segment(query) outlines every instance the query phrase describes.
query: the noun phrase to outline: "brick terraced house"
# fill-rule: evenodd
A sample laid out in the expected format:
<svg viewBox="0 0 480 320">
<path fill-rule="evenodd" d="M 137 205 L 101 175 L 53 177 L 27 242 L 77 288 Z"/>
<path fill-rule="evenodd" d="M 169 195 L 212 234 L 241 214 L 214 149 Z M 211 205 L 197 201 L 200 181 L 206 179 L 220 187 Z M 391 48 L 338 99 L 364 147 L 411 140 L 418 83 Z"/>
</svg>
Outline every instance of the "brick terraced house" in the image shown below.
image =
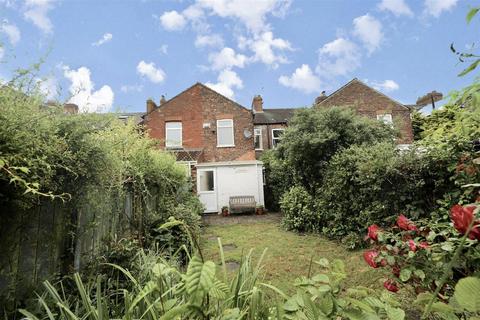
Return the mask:
<svg viewBox="0 0 480 320">
<path fill-rule="evenodd" d="M 194 181 L 196 181 L 196 191 L 207 212 L 220 212 L 223 206 L 228 206 L 230 197 L 237 196 L 253 196 L 257 205 L 264 205 L 263 184 L 263 164 L 255 158 L 254 141 L 254 128 L 251 111 L 200 83 L 196 84 L 167 101 L 162 100 L 158 107 L 152 100 L 147 100 L 147 113 L 144 117 L 144 126 L 150 136 L 161 141 L 164 149 L 169 150 L 175 154 L 178 162 L 185 164 Z"/>
<path fill-rule="evenodd" d="M 162 97 L 158 106 L 151 100 L 147 100 L 147 112 L 143 117 L 143 124 L 149 135 L 161 141 L 162 148 L 174 153 L 178 162 L 184 164 L 195 185 L 195 189 L 207 212 L 220 212 L 223 206 L 229 206 L 229 198 L 237 196 L 249 196 L 254 198 L 257 205 L 264 205 L 264 188 L 263 165 L 259 158 L 264 150 L 274 148 L 281 141 L 283 133 L 296 108 L 281 109 L 275 108 L 263 109 L 263 98 L 258 95 L 253 98 L 251 110 L 244 107 L 200 83 L 197 83 L 167 101 Z M 390 123 L 400 130 L 401 136 L 396 142 L 400 145 L 411 144 L 413 137 L 409 108 L 374 89 L 357 79 L 354 79 L 328 96 L 323 93 L 315 101 L 313 108 L 322 108 L 334 106 L 350 106 L 359 114 Z"/>
</svg>

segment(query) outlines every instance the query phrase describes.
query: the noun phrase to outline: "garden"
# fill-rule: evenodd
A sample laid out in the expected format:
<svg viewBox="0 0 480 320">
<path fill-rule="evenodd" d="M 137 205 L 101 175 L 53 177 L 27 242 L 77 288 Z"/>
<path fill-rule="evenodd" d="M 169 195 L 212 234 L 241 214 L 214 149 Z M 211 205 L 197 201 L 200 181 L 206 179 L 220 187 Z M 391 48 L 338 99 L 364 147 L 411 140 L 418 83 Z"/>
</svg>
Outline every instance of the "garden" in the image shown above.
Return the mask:
<svg viewBox="0 0 480 320">
<path fill-rule="evenodd" d="M 244 319 L 480 319 L 480 82 L 476 81 L 463 89 L 452 93 L 446 105 L 427 116 L 415 111 L 413 117 L 416 141 L 407 151 L 396 147 L 397 129 L 386 124 L 359 116 L 347 107 L 341 106 L 320 110 L 308 108 L 297 111 L 277 148 L 267 151 L 263 157 L 269 191 L 281 214 L 269 213 L 249 223 L 204 223 L 202 206 L 192 191 L 192 182 L 172 155 L 159 149 L 156 141 L 147 137 L 134 122 L 124 122 L 109 114 L 65 114 L 61 104 L 46 104 L 34 76 L 36 65 L 0 86 L 0 246 L 0 283 L 4 289 L 0 294 L 1 315 L 6 319 L 221 319 L 225 320 Z M 472 62 L 461 75 L 473 72 L 480 61 L 475 56 L 458 53 L 463 61 Z M 472 9 L 467 20 L 473 19 L 479 9 Z M 232 217 L 217 217 L 226 221 Z"/>
</svg>

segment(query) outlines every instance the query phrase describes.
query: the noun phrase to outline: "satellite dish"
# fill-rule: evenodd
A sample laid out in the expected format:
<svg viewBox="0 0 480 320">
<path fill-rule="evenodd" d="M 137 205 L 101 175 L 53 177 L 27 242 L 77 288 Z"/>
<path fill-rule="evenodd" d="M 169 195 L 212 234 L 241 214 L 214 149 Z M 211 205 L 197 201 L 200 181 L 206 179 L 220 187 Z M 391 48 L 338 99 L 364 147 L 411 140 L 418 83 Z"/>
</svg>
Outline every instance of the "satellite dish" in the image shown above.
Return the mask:
<svg viewBox="0 0 480 320">
<path fill-rule="evenodd" d="M 246 129 L 245 128 L 243 133 L 245 138 L 247 139 L 251 137 L 252 136 L 252 132 L 250 130 Z"/>
</svg>

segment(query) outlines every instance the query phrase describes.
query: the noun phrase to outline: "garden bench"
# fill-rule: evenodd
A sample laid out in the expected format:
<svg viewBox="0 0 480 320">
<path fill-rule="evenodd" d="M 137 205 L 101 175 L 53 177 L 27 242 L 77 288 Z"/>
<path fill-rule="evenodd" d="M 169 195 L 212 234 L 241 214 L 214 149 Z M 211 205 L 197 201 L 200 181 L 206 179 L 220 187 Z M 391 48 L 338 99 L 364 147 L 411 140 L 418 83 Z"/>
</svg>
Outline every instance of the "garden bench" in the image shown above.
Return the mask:
<svg viewBox="0 0 480 320">
<path fill-rule="evenodd" d="M 231 196 L 229 199 L 229 208 L 230 212 L 236 212 L 240 211 L 241 212 L 250 210 L 255 211 L 256 207 L 256 203 L 255 198 L 254 196 Z"/>
</svg>

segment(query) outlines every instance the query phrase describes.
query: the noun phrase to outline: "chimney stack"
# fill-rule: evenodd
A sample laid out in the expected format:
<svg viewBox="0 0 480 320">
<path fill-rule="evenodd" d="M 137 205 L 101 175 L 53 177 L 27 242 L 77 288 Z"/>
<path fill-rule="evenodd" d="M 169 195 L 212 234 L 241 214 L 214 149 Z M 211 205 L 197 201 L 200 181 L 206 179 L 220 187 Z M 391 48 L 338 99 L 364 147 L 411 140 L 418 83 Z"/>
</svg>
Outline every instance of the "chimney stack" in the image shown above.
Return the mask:
<svg viewBox="0 0 480 320">
<path fill-rule="evenodd" d="M 147 110 L 147 114 L 149 114 L 154 111 L 157 107 L 155 103 L 152 99 L 148 99 L 146 102 Z"/>
<path fill-rule="evenodd" d="M 71 103 L 67 103 L 65 104 L 64 105 L 64 114 L 78 114 L 79 109 L 78 105 Z"/>
<path fill-rule="evenodd" d="M 162 105 L 167 101 L 164 95 L 162 95 L 160 101 L 160 107 Z"/>
<path fill-rule="evenodd" d="M 262 113 L 263 111 L 263 98 L 260 96 L 262 95 L 255 95 L 252 102 L 252 109 L 253 113 Z"/>
<path fill-rule="evenodd" d="M 325 91 L 322 91 L 320 96 L 318 96 L 315 100 L 315 105 L 317 105 L 321 103 L 321 102 L 327 98 L 326 93 Z"/>
</svg>

